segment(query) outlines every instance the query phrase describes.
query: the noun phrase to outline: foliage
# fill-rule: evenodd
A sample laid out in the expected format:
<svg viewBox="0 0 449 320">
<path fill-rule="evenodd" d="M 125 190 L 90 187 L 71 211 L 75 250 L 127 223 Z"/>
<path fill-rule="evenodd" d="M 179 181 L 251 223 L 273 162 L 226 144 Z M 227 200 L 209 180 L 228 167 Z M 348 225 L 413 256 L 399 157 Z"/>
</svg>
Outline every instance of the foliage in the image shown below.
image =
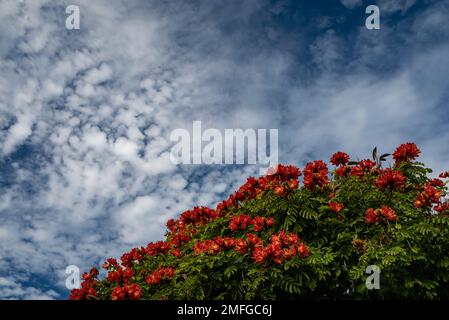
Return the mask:
<svg viewBox="0 0 449 320">
<path fill-rule="evenodd" d="M 415 160 L 421 152 L 414 143 L 405 143 L 393 152 L 394 164 L 387 169 L 382 166 L 390 154 L 377 155 L 377 148 L 373 152 L 372 159 L 350 162 L 347 154 L 338 151 L 329 161 L 335 166 L 331 173 L 323 161 L 310 162 L 305 166 L 301 187 L 298 179 L 303 174 L 297 167 L 281 165 L 259 178 L 249 178 L 239 190 L 213 209 L 198 207 L 185 212 L 176 220 L 168 221 L 166 239 L 125 253 L 119 263 L 114 259 L 108 259 L 103 266 L 108 273 L 106 278 L 99 280 L 97 268 L 84 274 L 82 288 L 73 290 L 71 299 L 297 299 L 390 299 L 394 298 L 433 299 L 449 298 L 449 206 L 445 197 L 448 189 L 443 179 L 449 178 L 449 172 L 442 173 L 439 180 L 428 178 L 431 171 Z M 381 269 L 379 290 L 368 290 L 365 284 L 367 276 L 365 272 L 368 265 L 377 265 Z"/>
</svg>

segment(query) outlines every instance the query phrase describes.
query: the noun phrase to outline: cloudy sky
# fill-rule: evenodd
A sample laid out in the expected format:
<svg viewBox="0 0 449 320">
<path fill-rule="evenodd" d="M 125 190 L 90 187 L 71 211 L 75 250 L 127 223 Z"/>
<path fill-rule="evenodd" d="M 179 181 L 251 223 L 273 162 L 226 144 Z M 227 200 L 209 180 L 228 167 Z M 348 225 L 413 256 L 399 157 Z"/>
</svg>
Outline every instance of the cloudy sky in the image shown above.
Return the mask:
<svg viewBox="0 0 449 320">
<path fill-rule="evenodd" d="M 201 120 L 204 128 L 262 128 L 279 130 L 279 162 L 303 166 L 307 161 L 319 158 L 327 160 L 334 151 L 345 150 L 355 159 L 367 157 L 375 144 L 386 153 L 405 141 L 415 141 L 423 151 L 422 160 L 437 171 L 449 168 L 449 0 L 381 0 L 368 2 L 360 0 L 269 1 L 261 0 L 194 1 L 80 0 L 74 1 L 0 0 L 0 299 L 66 299 L 69 292 L 65 287 L 65 266 L 76 265 L 83 270 L 99 265 L 104 258 L 118 256 L 132 247 L 162 239 L 166 220 L 195 205 L 211 206 L 228 195 L 258 169 L 251 165 L 175 165 L 168 159 L 171 148 L 170 133 L 177 128 L 191 129 L 193 120 Z M 379 5 L 381 15 L 381 30 L 368 30 L 365 26 L 365 7 L 371 4 Z M 67 30 L 65 7 L 74 3 L 80 7 L 80 30 Z"/>
</svg>

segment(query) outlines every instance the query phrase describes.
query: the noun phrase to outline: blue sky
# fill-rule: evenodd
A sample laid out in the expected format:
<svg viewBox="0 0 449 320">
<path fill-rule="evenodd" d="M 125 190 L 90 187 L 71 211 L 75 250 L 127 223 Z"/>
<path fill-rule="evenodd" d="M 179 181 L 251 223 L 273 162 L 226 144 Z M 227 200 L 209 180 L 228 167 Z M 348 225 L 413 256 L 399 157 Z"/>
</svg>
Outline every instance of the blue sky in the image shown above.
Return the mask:
<svg viewBox="0 0 449 320">
<path fill-rule="evenodd" d="M 437 172 L 449 169 L 449 112 L 449 1 L 416 0 L 256 1 L 131 1 L 83 0 L 72 2 L 0 0 L 0 299 L 63 299 L 67 297 L 64 269 L 69 265 L 77 265 L 83 270 L 99 265 L 105 257 L 116 257 L 133 246 L 140 246 L 163 237 L 165 221 L 196 205 L 213 206 L 258 170 L 252 165 L 176 166 L 169 162 L 170 132 L 177 128 L 191 128 L 192 120 L 200 120 L 207 128 L 274 128 L 279 130 L 279 162 L 303 166 L 307 161 L 319 158 L 327 160 L 333 151 L 348 151 L 354 159 L 367 157 L 375 144 L 386 153 L 405 141 L 415 141 L 423 151 L 422 159 Z M 365 29 L 365 7 L 371 4 L 379 5 L 381 15 L 381 30 Z M 67 30 L 65 8 L 69 4 L 79 5 L 81 15 L 81 30 Z"/>
</svg>

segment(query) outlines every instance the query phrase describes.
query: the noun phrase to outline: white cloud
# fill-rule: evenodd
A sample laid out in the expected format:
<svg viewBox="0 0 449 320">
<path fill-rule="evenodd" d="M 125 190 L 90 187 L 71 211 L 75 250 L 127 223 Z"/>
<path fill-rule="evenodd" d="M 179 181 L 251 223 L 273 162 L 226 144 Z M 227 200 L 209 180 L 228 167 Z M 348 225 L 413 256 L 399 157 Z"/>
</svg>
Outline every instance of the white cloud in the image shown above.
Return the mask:
<svg viewBox="0 0 449 320">
<path fill-rule="evenodd" d="M 7 137 L 4 142 L 2 151 L 4 155 L 7 155 L 13 151 L 15 147 L 23 142 L 32 132 L 31 128 L 32 124 L 29 118 L 25 116 L 19 116 L 17 121 L 9 130 Z"/>
<path fill-rule="evenodd" d="M 52 290 L 42 291 L 40 289 L 32 287 L 24 287 L 19 283 L 8 278 L 0 277 L 0 299 L 5 300 L 15 300 L 19 299 L 24 300 L 52 300 L 58 297 L 58 293 Z"/>
</svg>

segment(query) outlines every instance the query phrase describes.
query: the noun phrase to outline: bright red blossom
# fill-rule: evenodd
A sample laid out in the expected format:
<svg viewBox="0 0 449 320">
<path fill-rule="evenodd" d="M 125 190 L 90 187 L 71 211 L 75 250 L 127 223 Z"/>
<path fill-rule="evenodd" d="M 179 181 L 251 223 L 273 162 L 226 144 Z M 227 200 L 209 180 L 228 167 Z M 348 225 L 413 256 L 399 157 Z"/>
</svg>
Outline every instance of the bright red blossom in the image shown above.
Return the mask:
<svg viewBox="0 0 449 320">
<path fill-rule="evenodd" d="M 229 227 L 230 230 L 235 231 L 240 230 L 238 229 L 245 230 L 247 226 L 251 223 L 252 220 L 251 217 L 245 214 L 243 214 L 236 216 L 232 217 L 228 227 Z"/>
<path fill-rule="evenodd" d="M 300 256 L 303 257 L 303 258 L 308 256 L 309 254 L 309 248 L 303 243 L 302 243 L 298 246 L 297 250 Z"/>
<path fill-rule="evenodd" d="M 350 158 L 349 155 L 343 152 L 335 152 L 337 153 L 333 154 L 330 160 L 331 163 L 336 166 L 345 165 L 348 163 Z"/>
<path fill-rule="evenodd" d="M 329 183 L 328 172 L 329 172 L 326 164 L 321 160 L 315 160 L 317 161 L 307 163 L 307 164 L 304 170 L 304 186 L 310 190 L 314 190 L 316 187 L 321 188 L 325 186 Z"/>
<path fill-rule="evenodd" d="M 405 162 L 413 160 L 417 158 L 421 152 L 415 143 L 409 143 L 411 142 L 400 145 L 393 154 L 393 157 L 397 164 L 398 163 Z"/>
<path fill-rule="evenodd" d="M 444 179 L 445 178 L 449 178 L 449 171 L 445 171 L 447 172 L 443 172 L 439 174 L 439 177 Z"/>
<path fill-rule="evenodd" d="M 111 295 L 111 299 L 114 300 L 127 300 L 125 299 L 134 300 L 138 300 L 141 298 L 141 294 L 142 290 L 140 286 L 136 284 L 132 284 L 125 286 L 121 287 L 119 286 L 115 287 Z"/>
<path fill-rule="evenodd" d="M 395 221 L 398 219 L 397 215 L 395 211 L 389 207 L 385 205 L 382 205 L 380 209 L 378 209 L 368 208 L 365 213 L 365 223 L 368 224 L 373 224 L 377 222 L 380 222 L 383 216 L 386 220 Z"/>
<path fill-rule="evenodd" d="M 154 271 L 148 276 L 146 278 L 146 283 L 150 285 L 157 285 L 161 283 L 162 281 L 167 280 L 171 280 L 175 275 L 175 269 L 171 267 L 162 267 Z"/>
<path fill-rule="evenodd" d="M 440 213 L 445 211 L 449 211 L 449 202 L 446 202 L 442 203 L 438 203 L 434 208 L 434 210 Z"/>
<path fill-rule="evenodd" d="M 388 220 L 394 221 L 398 219 L 398 218 L 395 211 L 387 206 L 383 205 L 380 209 L 380 214 L 386 218 Z"/>
<path fill-rule="evenodd" d="M 94 298 L 97 296 L 96 287 L 98 282 L 96 278 L 99 274 L 98 269 L 92 268 L 89 273 L 83 273 L 82 277 L 83 281 L 81 284 L 81 288 L 72 290 L 69 299 L 72 300 L 89 300 Z"/>
<path fill-rule="evenodd" d="M 299 238 L 296 234 L 290 233 L 288 234 L 282 231 L 277 234 L 273 235 L 270 239 L 270 243 L 265 247 L 261 245 L 256 246 L 253 252 L 252 256 L 253 262 L 260 264 L 265 262 L 271 259 L 275 264 L 282 264 L 285 260 L 289 260 L 298 253 L 302 257 L 306 257 L 308 254 L 308 249 L 306 245 L 302 243 L 299 243 Z M 298 248 L 295 247 L 299 244 Z"/>
<path fill-rule="evenodd" d="M 418 195 L 414 203 L 415 207 L 418 208 L 429 206 L 433 203 L 438 203 L 443 194 L 437 188 L 430 184 L 427 184 L 425 187 L 424 191 L 423 191 L 419 194 Z"/>
<path fill-rule="evenodd" d="M 329 204 L 329 206 L 331 210 L 332 211 L 336 213 L 340 212 L 344 207 L 344 205 L 340 203 L 332 201 Z"/>
<path fill-rule="evenodd" d="M 335 169 L 335 174 L 338 176 L 343 177 L 347 177 L 351 172 L 351 167 L 347 166 L 340 166 Z"/>
<path fill-rule="evenodd" d="M 376 180 L 375 183 L 376 187 L 380 189 L 385 189 L 390 188 L 393 190 L 400 190 L 404 188 L 406 179 L 405 176 L 399 171 L 388 168 L 384 170 L 383 170 Z"/>
<path fill-rule="evenodd" d="M 445 184 L 442 180 L 438 179 L 433 179 L 429 180 L 428 184 L 435 187 L 443 187 Z"/>
<path fill-rule="evenodd" d="M 365 214 L 365 223 L 368 224 L 372 224 L 380 221 L 380 219 L 378 215 L 378 213 L 375 209 L 371 208 L 368 208 Z"/>
</svg>

